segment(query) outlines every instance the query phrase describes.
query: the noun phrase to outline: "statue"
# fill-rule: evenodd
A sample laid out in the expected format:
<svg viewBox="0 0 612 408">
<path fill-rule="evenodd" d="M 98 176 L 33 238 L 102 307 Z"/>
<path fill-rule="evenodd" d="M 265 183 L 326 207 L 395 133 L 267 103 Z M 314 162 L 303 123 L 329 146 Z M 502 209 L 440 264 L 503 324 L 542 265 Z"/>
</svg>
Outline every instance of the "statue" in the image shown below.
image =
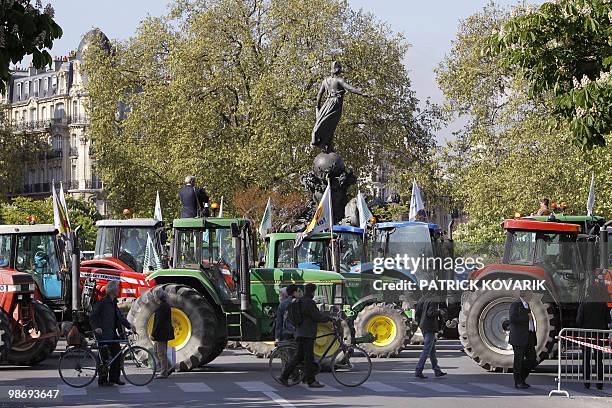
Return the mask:
<svg viewBox="0 0 612 408">
<path fill-rule="evenodd" d="M 331 65 L 331 76 L 323 80 L 317 96 L 316 109 L 316 119 L 312 134 L 312 145 L 320 148 L 323 152 L 328 153 L 333 152 L 333 137 L 342 114 L 343 100 L 344 95 L 347 91 L 367 97 L 367 95 L 357 88 L 350 85 L 340 76 L 342 69 L 340 62 L 334 61 Z M 324 93 L 327 93 L 327 98 L 322 107 L 321 103 Z"/>
</svg>

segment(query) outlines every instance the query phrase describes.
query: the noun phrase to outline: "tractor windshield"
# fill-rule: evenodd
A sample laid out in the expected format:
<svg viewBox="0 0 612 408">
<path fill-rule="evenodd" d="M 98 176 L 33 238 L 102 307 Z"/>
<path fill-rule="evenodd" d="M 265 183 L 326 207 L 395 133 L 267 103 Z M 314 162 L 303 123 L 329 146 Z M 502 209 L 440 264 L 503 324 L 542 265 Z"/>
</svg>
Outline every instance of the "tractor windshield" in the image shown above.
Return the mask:
<svg viewBox="0 0 612 408">
<path fill-rule="evenodd" d="M 362 234 L 354 233 L 340 233 L 340 237 L 339 241 L 340 247 L 340 273 L 356 272 L 360 272 L 364 256 L 364 242 Z"/>
<path fill-rule="evenodd" d="M 45 298 L 57 298 L 61 297 L 60 265 L 56 243 L 55 235 L 39 234 L 34 235 L 18 235 L 17 248 L 16 269 L 20 271 L 30 273 L 34 278 Z"/>
<path fill-rule="evenodd" d="M 572 234 L 562 233 L 530 231 L 515 231 L 510 233 L 506 247 L 506 259 L 509 264 L 520 265 L 534 265 L 538 264 L 552 267 L 557 270 L 567 270 L 571 271 L 575 268 L 574 261 L 577 251 L 576 236 Z"/>
<path fill-rule="evenodd" d="M 395 228 L 387 230 L 379 239 L 386 239 L 388 246 L 387 257 L 394 257 L 398 255 L 402 256 L 406 255 L 410 258 L 416 259 L 433 256 L 432 238 L 429 229 L 427 225 L 409 225 L 403 227 Z"/>
</svg>

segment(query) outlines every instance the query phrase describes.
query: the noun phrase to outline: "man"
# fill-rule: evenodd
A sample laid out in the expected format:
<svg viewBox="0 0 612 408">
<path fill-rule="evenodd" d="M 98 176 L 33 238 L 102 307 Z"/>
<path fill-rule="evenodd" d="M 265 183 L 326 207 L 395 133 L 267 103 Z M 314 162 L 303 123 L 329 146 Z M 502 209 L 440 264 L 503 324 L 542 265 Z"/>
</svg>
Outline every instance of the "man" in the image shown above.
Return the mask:
<svg viewBox="0 0 612 408">
<path fill-rule="evenodd" d="M 436 377 L 441 377 L 447 375 L 442 370 L 438 364 L 435 345 L 436 339 L 436 335 L 439 330 L 439 318 L 444 315 L 443 311 L 439 309 L 439 305 L 434 294 L 426 293 L 417 303 L 415 314 L 415 318 L 418 323 L 423 335 L 424 343 L 415 371 L 415 377 L 424 379 L 427 378 L 423 373 L 424 368 L 427 358 L 429 358 Z"/>
<path fill-rule="evenodd" d="M 173 369 L 170 364 L 167 354 L 168 342 L 174 339 L 174 332 L 171 317 L 171 309 L 167 301 L 167 293 L 161 289 L 156 289 L 154 293 L 154 300 L 158 307 L 154 314 L 153 328 L 151 334 L 151 339 L 154 343 L 156 353 L 161 366 L 161 371 L 158 377 L 163 379 L 168 377 L 172 373 Z"/>
<path fill-rule="evenodd" d="M 303 298 L 300 301 L 303 319 L 300 325 L 296 325 L 295 332 L 297 347 L 297 352 L 285 367 L 278 380 L 282 385 L 289 386 L 288 378 L 301 361 L 304 365 L 304 381 L 312 388 L 321 388 L 325 386 L 318 382 L 315 377 L 314 362 L 314 344 L 316 336 L 318 323 L 330 321 L 330 317 L 323 314 L 318 310 L 314 300 L 314 295 L 316 288 L 315 284 L 310 283 L 305 286 Z"/>
<path fill-rule="evenodd" d="M 179 190 L 179 197 L 183 205 L 181 212 L 180 218 L 192 218 L 200 216 L 206 217 L 210 216 L 208 204 L 209 199 L 204 189 L 196 186 L 196 178 L 193 176 L 187 176 L 185 179 L 185 185 Z"/>
<path fill-rule="evenodd" d="M 105 297 L 96 303 L 90 315 L 90 322 L 100 346 L 100 355 L 105 362 L 111 359 L 118 354 L 121 348 L 117 341 L 123 333 L 123 327 L 134 329 L 117 307 L 117 298 L 119 294 L 119 281 L 109 281 L 106 288 L 106 293 Z M 98 379 L 99 386 L 126 385 L 120 379 L 120 358 L 116 358 L 111 365 L 109 372 L 100 372 Z"/>
<path fill-rule="evenodd" d="M 294 338 L 295 329 L 293 325 L 286 316 L 288 306 L 296 299 L 295 294 L 298 288 L 296 284 L 289 284 L 286 288 L 282 288 L 280 293 L 281 297 L 281 301 L 277 310 L 275 326 L 275 336 L 276 342 L 292 339 Z"/>
<path fill-rule="evenodd" d="M 530 387 L 526 382 L 527 377 L 536 364 L 536 349 L 537 339 L 535 331 L 535 327 L 528 301 L 530 292 L 520 291 L 518 299 L 511 304 L 509 314 L 510 325 L 509 342 L 513 347 L 514 353 L 513 371 L 515 387 L 521 389 L 525 389 Z"/>
<path fill-rule="evenodd" d="M 611 319 L 606 300 L 608 295 L 605 289 L 596 284 L 592 284 L 589 288 L 584 300 L 580 304 L 577 313 L 576 322 L 578 328 L 601 330 L 608 330 L 608 326 Z M 593 353 L 597 368 L 596 371 L 597 378 L 600 382 L 596 384 L 598 390 L 603 390 L 603 377 L 604 373 L 603 366 L 603 354 L 601 350 L 595 350 L 586 346 L 582 346 L 583 374 L 585 381 L 590 381 L 591 377 L 591 358 Z M 599 341 L 590 341 L 590 343 L 604 346 L 605 335 L 597 332 L 588 332 L 585 337 L 602 339 Z M 590 382 L 584 382 L 584 387 L 590 390 Z"/>
<path fill-rule="evenodd" d="M 540 202 L 540 206 L 536 214 L 536 215 L 541 216 L 547 216 L 551 214 L 551 212 L 549 208 L 549 199 L 547 198 L 543 198 Z"/>
</svg>

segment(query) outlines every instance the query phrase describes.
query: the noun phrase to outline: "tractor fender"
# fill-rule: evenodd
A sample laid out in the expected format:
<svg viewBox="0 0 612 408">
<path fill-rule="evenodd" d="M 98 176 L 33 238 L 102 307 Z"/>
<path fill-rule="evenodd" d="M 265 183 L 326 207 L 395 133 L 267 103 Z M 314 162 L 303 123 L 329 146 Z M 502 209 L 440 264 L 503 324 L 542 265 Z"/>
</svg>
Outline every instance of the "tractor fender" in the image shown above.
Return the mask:
<svg viewBox="0 0 612 408">
<path fill-rule="evenodd" d="M 180 283 L 192 286 L 196 290 L 200 291 L 204 290 L 203 295 L 207 296 L 212 302 L 213 307 L 216 305 L 221 307 L 222 303 L 212 283 L 208 279 L 204 278 L 199 271 L 165 269 L 161 269 L 150 274 L 144 279 L 147 281 L 154 280 L 156 284 L 173 283 Z"/>
<path fill-rule="evenodd" d="M 369 295 L 360 299 L 351 306 L 351 310 L 357 313 L 364 308 L 369 305 L 372 304 L 382 301 L 379 297 L 378 295 Z"/>
</svg>

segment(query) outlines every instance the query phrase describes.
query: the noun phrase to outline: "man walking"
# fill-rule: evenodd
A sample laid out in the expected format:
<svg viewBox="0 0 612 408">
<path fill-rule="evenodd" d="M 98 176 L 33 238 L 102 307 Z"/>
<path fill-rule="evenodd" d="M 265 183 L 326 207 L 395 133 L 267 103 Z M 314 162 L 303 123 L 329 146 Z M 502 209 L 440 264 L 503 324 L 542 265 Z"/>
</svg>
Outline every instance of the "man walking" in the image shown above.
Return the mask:
<svg viewBox="0 0 612 408">
<path fill-rule="evenodd" d="M 121 338 L 123 334 L 123 327 L 133 329 L 132 325 L 125 318 L 119 310 L 117 306 L 117 299 L 119 292 L 119 281 L 109 281 L 106 288 L 106 293 L 105 297 L 96 303 L 90 315 L 90 322 L 100 346 L 100 354 L 104 362 L 109 360 L 119 353 L 121 348 L 117 340 Z M 103 371 L 99 373 L 98 382 L 98 386 L 126 385 L 120 380 L 121 358 L 116 358 L 111 364 L 107 373 Z"/>
<path fill-rule="evenodd" d="M 518 299 L 511 304 L 509 314 L 510 325 L 509 342 L 513 347 L 514 353 L 513 371 L 515 387 L 521 389 L 525 389 L 530 387 L 526 382 L 527 377 L 536 364 L 536 348 L 537 340 L 534 323 L 528 300 L 530 292 L 520 291 Z"/>
<path fill-rule="evenodd" d="M 294 296 L 298 288 L 296 284 L 291 284 L 284 288 L 281 289 L 281 302 L 277 310 L 275 325 L 275 336 L 276 342 L 292 339 L 294 338 L 295 329 L 293 325 L 286 316 L 289 305 L 297 299 Z"/>
<path fill-rule="evenodd" d="M 415 371 L 415 377 L 420 378 L 427 378 L 423 373 L 424 368 L 427 358 L 429 358 L 436 377 L 441 377 L 447 375 L 442 370 L 438 364 L 435 345 L 436 339 L 436 335 L 439 330 L 439 318 L 443 316 L 443 311 L 439 309 L 439 305 L 435 296 L 430 293 L 426 293 L 417 303 L 415 314 L 415 318 L 418 323 L 423 335 L 424 343 Z"/>
<path fill-rule="evenodd" d="M 323 314 L 318 310 L 314 300 L 314 294 L 316 290 L 316 285 L 310 283 L 305 286 L 303 299 L 298 300 L 301 307 L 302 322 L 298 324 L 296 321 L 295 331 L 297 346 L 297 352 L 285 367 L 278 380 L 283 385 L 288 386 L 288 378 L 301 361 L 304 365 L 304 381 L 312 388 L 321 388 L 325 386 L 317 381 L 316 382 L 314 364 L 314 344 L 316 336 L 318 323 L 330 321 L 330 317 Z"/>
<path fill-rule="evenodd" d="M 167 378 L 174 369 L 170 367 L 170 363 L 167 355 L 168 341 L 175 339 L 171 318 L 171 309 L 167 301 L 167 293 L 160 289 L 154 291 L 154 301 L 159 305 L 154 315 L 154 320 L 151 335 L 151 339 L 154 343 L 156 353 L 161 365 L 161 371 L 158 378 Z"/>
<path fill-rule="evenodd" d="M 204 189 L 196 186 L 196 178 L 193 176 L 187 176 L 185 179 L 185 184 L 179 191 L 179 197 L 183 206 L 181 213 L 180 218 L 192 218 L 200 216 L 206 217 L 210 216 L 208 204 L 209 199 Z"/>
</svg>

